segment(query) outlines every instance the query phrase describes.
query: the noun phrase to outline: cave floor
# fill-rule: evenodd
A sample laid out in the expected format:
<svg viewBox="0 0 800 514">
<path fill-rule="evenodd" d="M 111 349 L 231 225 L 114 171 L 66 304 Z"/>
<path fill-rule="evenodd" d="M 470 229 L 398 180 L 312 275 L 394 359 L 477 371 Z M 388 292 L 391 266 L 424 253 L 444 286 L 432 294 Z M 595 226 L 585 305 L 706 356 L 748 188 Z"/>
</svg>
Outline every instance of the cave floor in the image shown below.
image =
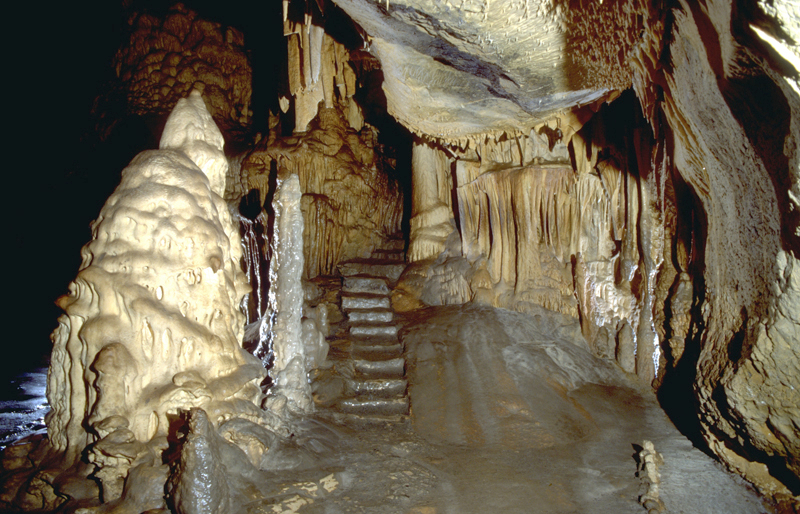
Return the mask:
<svg viewBox="0 0 800 514">
<path fill-rule="evenodd" d="M 661 497 L 668 513 L 751 514 L 773 512 L 742 480 L 724 471 L 720 465 L 694 447 L 669 424 L 654 400 L 628 391 L 609 391 L 601 387 L 588 386 L 577 392 L 576 397 L 587 401 L 611 393 L 620 406 L 618 411 L 589 411 L 602 425 L 602 429 L 575 444 L 558 445 L 545 449 L 494 445 L 476 448 L 468 446 L 433 444 L 415 434 L 413 423 L 334 427 L 342 444 L 318 466 L 306 470 L 275 473 L 271 479 L 283 494 L 247 505 L 245 512 L 461 514 L 491 512 L 551 514 L 592 512 L 639 514 L 646 511 L 637 501 L 640 491 L 636 460 L 637 442 L 649 437 L 664 459 L 661 472 Z M 333 491 L 310 500 L 302 490 L 305 484 L 319 483 L 332 475 L 338 483 Z"/>
<path fill-rule="evenodd" d="M 669 514 L 755 514 L 775 512 L 748 485 L 698 449 L 672 425 L 649 389 L 641 387 L 613 364 L 592 356 L 572 340 L 580 333 L 569 321 L 543 313 L 529 317 L 487 308 L 438 308 L 404 318 L 402 336 L 407 352 L 412 414 L 400 422 L 370 421 L 339 423 L 318 416 L 299 421 L 291 444 L 275 452 L 272 470 L 258 472 L 259 487 L 237 512 L 242 514 L 285 513 L 465 514 L 491 512 L 551 514 L 584 513 L 640 514 L 647 511 L 637 501 L 643 491 L 636 475 L 638 452 L 646 439 L 662 454 L 660 496 Z"/>
<path fill-rule="evenodd" d="M 534 348 L 545 341 L 553 351 L 555 340 L 575 334 L 574 328 L 544 323 L 538 334 L 516 313 L 497 313 L 497 309 L 442 309 L 405 321 L 404 339 L 409 356 L 412 414 L 405 422 L 338 425 L 311 419 L 297 441 L 301 446 L 323 448 L 305 469 L 269 474 L 279 495 L 246 505 L 245 512 L 461 514 L 491 512 L 530 513 L 646 513 L 637 500 L 643 491 L 636 475 L 638 454 L 644 440 L 651 440 L 662 455 L 660 497 L 669 513 L 750 514 L 774 512 L 749 486 L 699 450 L 672 425 L 649 390 L 638 386 L 614 366 L 601 373 L 579 374 L 576 367 L 597 362 L 577 352 L 565 358 L 575 348 L 560 349 L 554 366 L 538 371 L 518 364 L 526 360 L 519 347 L 541 360 Z M 487 381 L 506 398 L 509 394 L 506 382 L 553 389 L 557 394 L 539 391 L 508 400 L 481 389 L 481 381 Z M 455 368 L 473 368 L 474 376 L 463 370 L 459 379 L 448 378 L 448 369 L 421 346 L 421 341 L 436 340 L 439 357 L 455 360 Z M 498 368 L 507 367 L 512 380 L 497 368 L 495 347 L 515 357 Z M 543 374 L 553 377 L 563 371 L 572 378 L 532 382 L 530 375 Z M 449 395 L 448 402 L 425 403 L 420 397 L 436 398 L 441 389 Z M 424 370 L 426 361 L 435 364 L 434 378 Z M 517 404 L 526 402 L 529 408 L 521 415 Z M 500 403 L 516 404 L 514 414 Z M 579 375 L 589 379 L 600 376 L 603 380 L 577 380 Z M 474 421 L 475 412 L 482 412 L 481 420 Z M 479 355 L 484 365 L 473 366 Z M 482 369 L 492 376 L 481 378 Z M 576 387 L 558 386 L 559 381 Z"/>
</svg>

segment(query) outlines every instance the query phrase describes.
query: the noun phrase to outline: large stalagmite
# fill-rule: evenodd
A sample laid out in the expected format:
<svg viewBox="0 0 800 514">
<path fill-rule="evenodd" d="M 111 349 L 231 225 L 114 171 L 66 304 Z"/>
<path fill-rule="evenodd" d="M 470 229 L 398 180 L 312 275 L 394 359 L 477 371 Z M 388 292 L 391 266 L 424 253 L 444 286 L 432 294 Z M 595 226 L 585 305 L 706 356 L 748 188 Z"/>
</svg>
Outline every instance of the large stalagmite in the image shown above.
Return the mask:
<svg viewBox="0 0 800 514">
<path fill-rule="evenodd" d="M 89 443 L 126 433 L 126 438 L 145 443 L 167 434 L 171 416 L 198 406 L 213 413 L 213 422 L 239 415 L 258 420 L 261 396 L 259 384 L 266 372 L 259 362 L 241 348 L 243 316 L 238 307 L 247 285 L 240 267 L 241 249 L 238 232 L 221 197 L 227 168 L 222 136 L 208 113 L 199 91 L 180 101 L 166 123 L 160 150 L 141 152 L 123 172 L 121 183 L 106 203 L 93 227 L 93 240 L 82 249 L 83 262 L 69 294 L 58 301 L 65 311 L 53 336 L 54 346 L 47 393 L 52 410 L 47 420 L 50 441 L 56 450 L 66 452 L 68 463 L 77 458 Z"/>
</svg>

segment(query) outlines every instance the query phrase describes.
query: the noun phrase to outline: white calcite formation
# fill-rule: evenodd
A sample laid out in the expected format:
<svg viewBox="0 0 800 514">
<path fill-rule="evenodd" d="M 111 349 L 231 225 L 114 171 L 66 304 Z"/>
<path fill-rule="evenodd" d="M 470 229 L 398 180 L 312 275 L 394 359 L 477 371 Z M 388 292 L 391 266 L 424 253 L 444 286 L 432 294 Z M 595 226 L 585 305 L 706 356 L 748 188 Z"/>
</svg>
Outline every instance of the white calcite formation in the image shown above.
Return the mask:
<svg viewBox="0 0 800 514">
<path fill-rule="evenodd" d="M 666 511 L 664 503 L 660 498 L 660 485 L 661 479 L 658 467 L 663 464 L 663 458 L 660 453 L 656 452 L 654 445 L 650 440 L 644 440 L 642 449 L 638 454 L 638 458 L 639 462 L 637 474 L 641 482 L 641 493 L 638 501 L 647 509 L 648 514 L 658 514 Z"/>
<path fill-rule="evenodd" d="M 615 150 L 600 131 L 603 119 L 611 117 L 606 111 L 596 114 L 597 119 L 576 131 L 574 120 L 558 118 L 519 138 L 487 138 L 475 147 L 457 148 L 418 144 L 413 151 L 413 197 L 409 253 L 410 265 L 394 294 L 396 309 L 405 310 L 424 304 L 433 305 L 459 304 L 469 301 L 526 312 L 540 306 L 581 319 L 584 334 L 596 355 L 616 359 L 622 367 L 649 382 L 655 378 L 653 312 L 655 297 L 655 276 L 662 259 L 663 221 L 654 208 L 662 199 L 651 199 L 659 185 L 653 183 L 652 175 L 638 176 L 637 165 Z M 648 136 L 637 135 L 636 144 L 650 149 Z M 572 159 L 562 137 L 571 131 Z"/>
<path fill-rule="evenodd" d="M 294 128 L 295 132 L 305 132 L 318 113 L 321 105 L 328 109 L 339 106 L 346 117 L 350 126 L 357 131 L 363 127 L 364 119 L 361 109 L 354 98 L 357 87 L 357 78 L 350 61 L 349 52 L 345 45 L 335 40 L 324 28 L 324 20 L 316 20 L 306 12 L 300 21 L 294 21 L 288 17 L 288 12 L 284 11 L 283 29 L 287 40 L 288 76 L 289 88 L 293 101 L 295 123 Z M 284 96 L 281 100 L 281 108 L 285 113 L 289 107 L 289 101 Z"/>
<path fill-rule="evenodd" d="M 339 110 L 326 108 L 321 110 L 315 121 L 306 133 L 284 138 L 271 133 L 269 139 L 258 145 L 242 164 L 243 176 L 249 188 L 258 189 L 263 202 L 270 194 L 271 173 L 283 176 L 295 174 L 299 177 L 304 225 L 304 278 L 334 274 L 338 263 L 355 258 L 369 257 L 373 249 L 380 247 L 387 235 L 400 231 L 403 212 L 403 196 L 398 182 L 386 172 L 396 163 L 380 154 L 377 142 L 377 132 L 367 125 L 358 133 L 352 128 Z"/>
<path fill-rule="evenodd" d="M 449 235 L 456 233 L 456 226 L 454 221 L 451 190 L 453 186 L 450 171 L 452 160 L 443 150 L 423 141 L 416 141 L 413 146 L 412 155 L 412 210 L 410 222 L 410 241 L 408 255 L 409 261 L 413 262 L 437 257 L 445 251 Z"/>
<path fill-rule="evenodd" d="M 294 174 L 278 178 L 273 207 L 275 217 L 269 274 L 270 282 L 269 304 L 270 320 L 265 319 L 263 323 L 270 323 L 269 334 L 269 349 L 275 358 L 269 373 L 273 383 L 267 401 L 267 408 L 280 415 L 293 414 L 302 415 L 313 410 L 308 374 L 302 319 L 304 295 L 302 277 L 304 260 L 303 249 L 303 218 L 300 206 L 301 195 L 299 177 Z"/>
<path fill-rule="evenodd" d="M 105 502 L 120 496 L 127 469 L 148 452 L 146 444 L 161 445 L 173 419 L 182 411 L 202 407 L 214 424 L 237 416 L 264 423 L 265 415 L 258 409 L 262 396 L 259 384 L 266 374 L 260 362 L 241 348 L 244 318 L 238 307 L 247 287 L 240 263 L 242 249 L 238 233 L 222 197 L 227 162 L 222 150 L 224 141 L 206 108 L 200 93 L 195 91 L 186 99 L 180 101 L 167 121 L 159 150 L 140 153 L 122 173 L 121 183 L 106 203 L 92 227 L 92 240 L 82 249 L 83 264 L 67 295 L 57 302 L 65 311 L 53 336 L 54 345 L 46 395 L 53 409 L 47 418 L 49 443 L 71 463 L 92 443 L 88 457 L 97 467 Z"/>
</svg>

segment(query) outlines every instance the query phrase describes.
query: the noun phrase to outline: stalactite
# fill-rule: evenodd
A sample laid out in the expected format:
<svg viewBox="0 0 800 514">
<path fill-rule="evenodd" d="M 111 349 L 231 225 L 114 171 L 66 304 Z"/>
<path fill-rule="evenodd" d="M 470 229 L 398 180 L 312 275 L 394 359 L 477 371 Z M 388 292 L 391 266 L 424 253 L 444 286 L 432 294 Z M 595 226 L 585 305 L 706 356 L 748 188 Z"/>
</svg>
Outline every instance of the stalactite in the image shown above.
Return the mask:
<svg viewBox="0 0 800 514">
<path fill-rule="evenodd" d="M 358 134 L 348 127 L 348 122 L 334 108 L 320 111 L 319 122 L 301 137 L 277 141 L 265 148 L 254 151 L 243 164 L 251 187 L 259 187 L 262 200 L 268 196 L 269 175 L 273 166 L 278 174 L 298 174 L 303 194 L 302 206 L 305 222 L 304 237 L 306 252 L 304 278 L 333 274 L 338 263 L 344 260 L 360 257 L 368 257 L 387 235 L 399 232 L 402 218 L 402 195 L 398 184 L 382 170 L 382 157 L 375 151 L 373 129 L 367 128 Z"/>
</svg>

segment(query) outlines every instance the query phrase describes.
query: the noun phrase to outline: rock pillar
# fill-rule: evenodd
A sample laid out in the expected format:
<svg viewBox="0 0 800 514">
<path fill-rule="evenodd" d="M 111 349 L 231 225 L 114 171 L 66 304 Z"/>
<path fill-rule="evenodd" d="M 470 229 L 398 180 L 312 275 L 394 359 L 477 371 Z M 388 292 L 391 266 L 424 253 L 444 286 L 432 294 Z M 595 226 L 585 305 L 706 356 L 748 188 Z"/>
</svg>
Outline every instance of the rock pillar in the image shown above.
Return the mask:
<svg viewBox="0 0 800 514">
<path fill-rule="evenodd" d="M 270 336 L 270 346 L 274 354 L 274 362 L 269 374 L 273 381 L 266 407 L 281 417 L 286 413 L 303 414 L 311 411 L 313 407 L 305 363 L 306 359 L 302 335 L 303 292 L 302 277 L 304 264 L 303 243 L 303 233 L 304 225 L 300 202 L 302 197 L 298 174 L 279 177 L 273 203 L 275 220 L 269 276 L 270 280 L 269 311 L 274 313 Z"/>
<path fill-rule="evenodd" d="M 420 140 L 414 142 L 412 153 L 412 215 L 410 223 L 410 239 L 408 257 L 412 262 L 436 257 L 445 250 L 448 236 L 456 230 L 451 199 L 452 181 L 450 174 L 451 161 L 442 150 Z"/>
</svg>

